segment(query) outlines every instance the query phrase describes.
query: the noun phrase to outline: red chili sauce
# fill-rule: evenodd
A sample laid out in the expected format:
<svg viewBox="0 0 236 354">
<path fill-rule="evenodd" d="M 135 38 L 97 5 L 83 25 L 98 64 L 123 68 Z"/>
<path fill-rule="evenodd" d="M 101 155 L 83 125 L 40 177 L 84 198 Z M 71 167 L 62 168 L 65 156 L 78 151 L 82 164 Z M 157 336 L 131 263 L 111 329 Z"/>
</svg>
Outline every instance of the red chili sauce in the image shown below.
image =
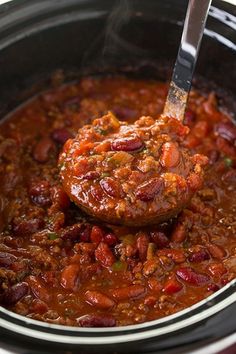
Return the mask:
<svg viewBox="0 0 236 354">
<path fill-rule="evenodd" d="M 10 115 L 0 126 L 0 182 L 0 301 L 1 305 L 17 313 L 34 319 L 58 324 L 89 327 L 121 326 L 140 323 L 169 315 L 186 308 L 205 298 L 222 287 L 236 276 L 236 130 L 228 115 L 220 109 L 215 94 L 204 95 L 192 89 L 184 122 L 190 129 L 190 133 L 184 139 L 183 146 L 195 154 L 202 154 L 208 157 L 209 163 L 205 170 L 203 186 L 194 196 L 189 205 L 176 217 L 162 224 L 136 228 L 113 225 L 96 221 L 84 213 L 70 201 L 62 186 L 59 174 L 58 158 L 66 141 L 76 136 L 78 129 L 111 111 L 119 119 L 133 123 L 142 116 L 150 116 L 157 119 L 162 112 L 168 85 L 159 82 L 106 76 L 102 78 L 84 78 L 80 82 L 63 86 L 39 95 Z"/>
</svg>

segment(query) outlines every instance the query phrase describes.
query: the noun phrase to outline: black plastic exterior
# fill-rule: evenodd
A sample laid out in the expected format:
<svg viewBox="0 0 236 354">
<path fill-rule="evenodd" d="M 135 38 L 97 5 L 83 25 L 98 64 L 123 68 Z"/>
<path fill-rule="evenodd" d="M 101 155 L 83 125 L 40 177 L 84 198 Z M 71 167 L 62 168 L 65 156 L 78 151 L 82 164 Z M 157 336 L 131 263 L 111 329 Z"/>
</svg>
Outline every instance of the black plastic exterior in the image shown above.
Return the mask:
<svg viewBox="0 0 236 354">
<path fill-rule="evenodd" d="M 182 25 L 187 4 L 186 0 L 37 0 L 14 0 L 0 6 L 0 117 L 46 86 L 50 84 L 49 77 L 56 69 L 63 69 L 67 78 L 72 79 L 87 73 L 98 73 L 106 71 L 124 71 L 131 75 L 148 76 L 166 79 L 170 79 L 171 67 L 174 63 L 182 30 Z M 185 353 L 236 331 L 236 302 L 230 304 L 224 309 L 183 329 L 178 327 L 179 318 L 169 322 L 176 323 L 176 331 L 160 336 L 157 331 L 163 326 L 150 324 L 150 330 L 156 328 L 157 334 L 139 342 L 138 337 L 139 330 L 134 327 L 129 333 L 137 333 L 137 340 L 131 342 L 107 344 L 94 345 L 91 333 L 85 332 L 79 335 L 91 337 L 91 345 L 63 343 L 63 336 L 68 335 L 77 336 L 64 326 L 57 331 L 51 328 L 47 329 L 20 319 L 16 319 L 0 310 L 0 347 L 26 354 L 59 353 L 163 353 Z M 196 70 L 195 86 L 199 83 L 197 77 L 204 77 L 216 88 L 233 113 L 236 113 L 235 100 L 228 101 L 228 96 L 224 93 L 229 91 L 231 96 L 236 96 L 236 7 L 217 0 L 212 4 Z M 28 336 L 26 330 L 31 328 L 49 333 L 58 332 L 61 337 L 61 343 L 56 343 L 50 340 L 45 341 Z M 25 335 L 1 326 L 1 319 L 11 324 L 16 323 L 25 330 Z M 220 302 L 235 293 L 235 286 L 232 286 L 217 298 L 216 302 Z M 190 317 L 198 312 L 205 311 L 211 304 L 210 302 L 195 311 L 191 310 L 182 317 Z M 127 331 L 120 329 L 119 334 Z"/>
</svg>

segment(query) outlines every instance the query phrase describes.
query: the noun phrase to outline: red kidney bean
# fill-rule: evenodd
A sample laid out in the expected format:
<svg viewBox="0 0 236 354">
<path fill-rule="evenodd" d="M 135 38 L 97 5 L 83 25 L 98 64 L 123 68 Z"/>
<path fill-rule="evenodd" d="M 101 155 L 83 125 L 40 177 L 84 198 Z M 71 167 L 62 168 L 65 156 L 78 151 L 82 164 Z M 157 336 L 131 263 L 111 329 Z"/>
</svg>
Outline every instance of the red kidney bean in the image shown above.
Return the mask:
<svg viewBox="0 0 236 354">
<path fill-rule="evenodd" d="M 124 151 L 129 152 L 138 151 L 145 147 L 143 142 L 138 136 L 134 135 L 132 136 L 114 139 L 111 144 L 111 149 L 114 151 Z"/>
<path fill-rule="evenodd" d="M 220 122 L 215 126 L 215 130 L 216 134 L 221 136 L 223 138 L 227 140 L 233 144 L 236 142 L 236 128 L 232 123 L 228 122 Z"/>
<path fill-rule="evenodd" d="M 213 263 L 208 266 L 208 268 L 210 272 L 213 276 L 220 277 L 224 274 L 227 273 L 227 269 L 225 267 L 222 263 Z"/>
<path fill-rule="evenodd" d="M 36 145 L 33 151 L 33 158 L 38 162 L 43 163 L 48 161 L 50 152 L 53 150 L 54 150 L 54 145 L 53 141 L 49 138 L 48 137 L 44 137 L 43 139 L 42 137 Z"/>
<path fill-rule="evenodd" d="M 84 229 L 81 231 L 80 236 L 80 241 L 83 242 L 89 242 L 90 240 L 91 231 L 91 227 L 88 225 L 86 225 Z"/>
<path fill-rule="evenodd" d="M 46 286 L 43 285 L 43 283 L 39 277 L 35 276 L 30 276 L 26 279 L 29 286 L 34 296 L 47 303 L 49 302 L 51 297 Z"/>
<path fill-rule="evenodd" d="M 141 233 L 138 237 L 136 243 L 138 251 L 139 257 L 139 258 L 141 261 L 145 261 L 147 257 L 147 251 L 149 242 L 149 238 L 147 234 L 145 233 Z"/>
<path fill-rule="evenodd" d="M 180 223 L 177 223 L 177 224 L 174 229 L 174 230 L 171 235 L 171 241 L 174 242 L 180 243 L 184 241 L 186 237 L 186 230 L 184 225 Z"/>
<path fill-rule="evenodd" d="M 63 269 L 61 276 L 61 284 L 64 288 L 69 290 L 73 290 L 78 286 L 79 282 L 79 278 L 80 266 L 77 264 L 70 264 Z"/>
<path fill-rule="evenodd" d="M 102 293 L 98 291 L 87 291 L 85 294 L 85 298 L 87 302 L 97 308 L 102 309 L 108 309 L 112 308 L 115 304 L 115 302 L 107 296 Z"/>
<path fill-rule="evenodd" d="M 30 186 L 28 190 L 28 192 L 30 196 L 32 201 L 36 204 L 42 206 L 47 206 L 51 204 L 50 189 L 50 185 L 48 181 L 44 180 L 41 181 L 33 182 Z"/>
<path fill-rule="evenodd" d="M 82 327 L 112 327 L 116 326 L 116 321 L 114 317 L 110 315 L 98 314 L 87 314 L 89 315 L 85 315 L 77 319 L 78 324 Z"/>
<path fill-rule="evenodd" d="M 225 251 L 221 246 L 214 244 L 209 244 L 208 243 L 207 248 L 212 257 L 218 259 L 222 259 L 226 256 L 226 252 Z"/>
<path fill-rule="evenodd" d="M 162 179 L 157 177 L 153 178 L 152 178 L 146 182 L 145 182 L 138 187 L 135 194 L 136 194 L 136 197 L 142 201 L 148 202 L 149 201 L 153 200 L 158 193 L 160 193 L 164 184 Z"/>
<path fill-rule="evenodd" d="M 111 291 L 112 296 L 117 300 L 121 301 L 138 297 L 144 294 L 145 292 L 145 287 L 140 285 L 130 285 L 132 286 L 122 287 L 118 288 Z"/>
<path fill-rule="evenodd" d="M 41 314 L 41 315 L 48 311 L 48 307 L 46 303 L 43 301 L 39 299 L 35 299 L 31 302 L 33 303 L 30 305 L 29 311 L 33 313 Z"/>
<path fill-rule="evenodd" d="M 88 180 L 94 180 L 98 178 L 100 177 L 98 176 L 100 176 L 98 172 L 94 171 L 90 171 L 86 173 L 83 177 L 83 179 Z"/>
<path fill-rule="evenodd" d="M 181 283 L 179 282 L 174 278 L 169 278 L 164 284 L 162 291 L 165 293 L 170 295 L 180 291 L 183 287 Z"/>
<path fill-rule="evenodd" d="M 170 242 L 168 238 L 163 232 L 155 231 L 150 233 L 151 239 L 157 246 L 159 248 L 163 248 L 167 246 L 168 246 L 169 242 Z"/>
<path fill-rule="evenodd" d="M 182 267 L 177 270 L 176 273 L 180 279 L 181 279 L 192 285 L 199 286 L 204 285 L 209 282 L 210 279 L 208 275 L 195 272 L 195 270 L 190 267 Z"/>
<path fill-rule="evenodd" d="M 98 226 L 93 226 L 91 232 L 90 239 L 91 237 L 91 242 L 97 243 L 97 244 L 104 240 L 104 231 Z"/>
<path fill-rule="evenodd" d="M 66 128 L 58 128 L 53 131 L 51 135 L 53 140 L 58 143 L 60 144 L 64 144 L 68 139 L 73 138 L 72 132 L 71 134 Z"/>
<path fill-rule="evenodd" d="M 9 288 L 3 293 L 2 302 L 6 305 L 13 305 L 17 303 L 22 298 L 28 294 L 29 287 L 27 283 L 25 282 L 21 282 Z"/>
<path fill-rule="evenodd" d="M 180 160 L 180 153 L 177 144 L 172 142 L 167 142 L 163 144 L 162 148 L 162 152 L 160 158 L 160 162 L 163 167 L 167 168 L 171 168 L 177 166 Z"/>
<path fill-rule="evenodd" d="M 190 255 L 189 255 L 188 259 L 190 262 L 199 263 L 203 261 L 211 259 L 210 258 L 209 253 L 204 249 L 202 249 L 198 251 L 193 253 Z"/>
<path fill-rule="evenodd" d="M 207 288 L 208 291 L 212 291 L 215 292 L 219 290 L 220 289 L 218 285 L 214 284 L 209 284 Z"/>
<path fill-rule="evenodd" d="M 118 239 L 115 234 L 111 233 L 109 233 L 105 235 L 104 238 L 104 242 L 110 246 L 113 246 L 117 244 L 118 243 Z"/>
<path fill-rule="evenodd" d="M 79 241 L 80 239 L 81 232 L 85 229 L 85 225 L 81 223 L 79 223 L 71 226 L 69 226 L 63 229 L 61 234 L 61 238 L 65 240 L 75 241 Z"/>
<path fill-rule="evenodd" d="M 13 230 L 16 235 L 25 235 L 34 233 L 38 231 L 44 226 L 44 222 L 43 219 L 37 218 L 33 218 L 30 220 L 25 220 L 21 221 L 13 226 Z"/>
<path fill-rule="evenodd" d="M 192 129 L 192 132 L 197 138 L 202 139 L 206 137 L 208 133 L 209 129 L 209 125 L 207 121 L 202 121 L 204 120 L 197 122 Z"/>
<path fill-rule="evenodd" d="M 104 177 L 100 182 L 100 184 L 104 191 L 110 196 L 116 198 L 120 198 L 124 196 L 124 194 L 122 190 L 121 186 L 119 182 L 113 178 L 109 177 Z"/>
<path fill-rule="evenodd" d="M 96 260 L 100 261 L 103 266 L 106 267 L 110 267 L 115 261 L 115 257 L 110 249 L 106 243 L 102 242 L 100 242 L 96 250 L 95 251 L 95 256 Z"/>
<path fill-rule="evenodd" d="M 0 267 L 4 267 L 6 268 L 10 266 L 15 262 L 17 261 L 17 257 L 9 253 L 4 252 L 0 252 Z"/>
</svg>

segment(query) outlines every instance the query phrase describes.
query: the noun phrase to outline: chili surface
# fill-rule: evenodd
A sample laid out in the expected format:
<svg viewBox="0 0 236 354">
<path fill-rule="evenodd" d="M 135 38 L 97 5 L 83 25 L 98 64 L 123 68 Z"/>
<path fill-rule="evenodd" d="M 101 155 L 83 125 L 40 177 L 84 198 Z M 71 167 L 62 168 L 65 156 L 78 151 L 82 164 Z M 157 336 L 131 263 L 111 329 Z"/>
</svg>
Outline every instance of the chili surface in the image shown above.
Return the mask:
<svg viewBox="0 0 236 354">
<path fill-rule="evenodd" d="M 119 119 L 134 123 L 140 116 L 150 116 L 155 120 L 161 115 L 167 90 L 167 84 L 149 80 L 137 80 L 115 75 L 98 78 L 87 77 L 76 83 L 70 84 L 42 93 L 11 114 L 0 126 L 0 203 L 0 301 L 1 305 L 19 314 L 39 320 L 57 324 L 88 327 L 121 326 L 149 321 L 174 313 L 192 305 L 216 291 L 236 276 L 236 189 L 236 129 L 229 116 L 220 108 L 214 91 L 206 95 L 192 89 L 184 122 L 191 130 L 182 143 L 184 147 L 190 149 L 192 154 L 202 154 L 208 157 L 209 163 L 206 169 L 202 188 L 195 194 L 190 203 L 177 217 L 159 225 L 140 228 L 116 226 L 96 221 L 85 214 L 70 201 L 61 184 L 57 162 L 65 141 L 76 136 L 79 128 L 110 112 Z"/>
</svg>

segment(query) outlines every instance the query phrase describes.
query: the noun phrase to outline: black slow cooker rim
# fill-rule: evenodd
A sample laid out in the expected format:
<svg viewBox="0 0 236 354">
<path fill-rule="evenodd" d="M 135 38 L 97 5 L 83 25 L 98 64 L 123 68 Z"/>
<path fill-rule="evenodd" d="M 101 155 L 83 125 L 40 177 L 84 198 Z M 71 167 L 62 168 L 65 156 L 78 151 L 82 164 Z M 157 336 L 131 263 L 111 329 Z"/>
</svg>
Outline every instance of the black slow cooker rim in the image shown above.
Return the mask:
<svg viewBox="0 0 236 354">
<path fill-rule="evenodd" d="M 71 343 L 73 338 L 73 344 L 86 344 L 86 345 L 119 343 L 130 342 L 153 337 L 160 337 L 166 333 L 161 333 L 160 328 L 165 328 L 171 326 L 172 331 L 178 331 L 187 326 L 191 326 L 201 322 L 219 312 L 225 308 L 236 302 L 236 291 L 235 293 L 236 280 L 234 280 L 216 293 L 189 308 L 167 317 L 142 324 L 122 327 L 95 329 L 89 328 L 71 327 L 45 323 L 21 316 L 0 307 L 0 327 L 8 330 L 9 332 L 21 334 L 28 337 L 37 338 L 46 341 L 61 343 Z M 215 0 L 210 15 L 226 25 L 236 28 L 236 7 L 229 4 L 223 4 L 220 0 Z M 0 6 L 0 19 L 6 15 L 8 16 L 13 11 L 18 12 L 18 7 L 30 5 L 30 0 L 21 0 L 16 4 L 14 0 Z M 214 32 L 210 33 L 206 31 L 206 34 L 215 38 L 221 42 L 222 36 Z M 231 49 L 236 51 L 236 47 L 232 46 L 232 42 L 227 42 L 223 43 Z M 23 39 L 25 34 L 23 33 L 14 39 L 16 41 Z M 224 22 L 227 15 L 231 15 L 227 19 L 227 23 Z M 215 8 L 222 12 L 220 17 L 220 12 L 216 13 Z M 2 38 L 0 34 L 0 51 Z M 12 44 L 12 40 L 6 44 L 8 45 Z M 44 1 L 40 3 L 49 3 L 49 1 Z M 37 0 L 33 4 L 41 2 Z M 179 324 L 179 328 L 173 327 Z M 71 0 L 70 3 L 76 2 Z M 175 323 L 176 319 L 179 322 Z M 181 328 L 180 323 L 183 323 Z M 91 337 L 93 338 L 92 344 Z"/>
<path fill-rule="evenodd" d="M 166 317 L 156 320 L 139 324 L 120 327 L 106 328 L 86 328 L 65 326 L 47 323 L 28 318 L 14 313 L 0 307 L 0 327 L 25 336 L 57 343 L 80 344 L 86 345 L 122 343 L 130 342 L 147 339 L 161 337 L 169 333 L 173 333 L 192 326 L 205 320 L 218 313 L 227 307 L 236 302 L 236 279 L 234 279 L 223 288 L 218 291 L 207 298 L 188 308 Z M 91 344 L 91 337 L 93 341 Z"/>
</svg>

